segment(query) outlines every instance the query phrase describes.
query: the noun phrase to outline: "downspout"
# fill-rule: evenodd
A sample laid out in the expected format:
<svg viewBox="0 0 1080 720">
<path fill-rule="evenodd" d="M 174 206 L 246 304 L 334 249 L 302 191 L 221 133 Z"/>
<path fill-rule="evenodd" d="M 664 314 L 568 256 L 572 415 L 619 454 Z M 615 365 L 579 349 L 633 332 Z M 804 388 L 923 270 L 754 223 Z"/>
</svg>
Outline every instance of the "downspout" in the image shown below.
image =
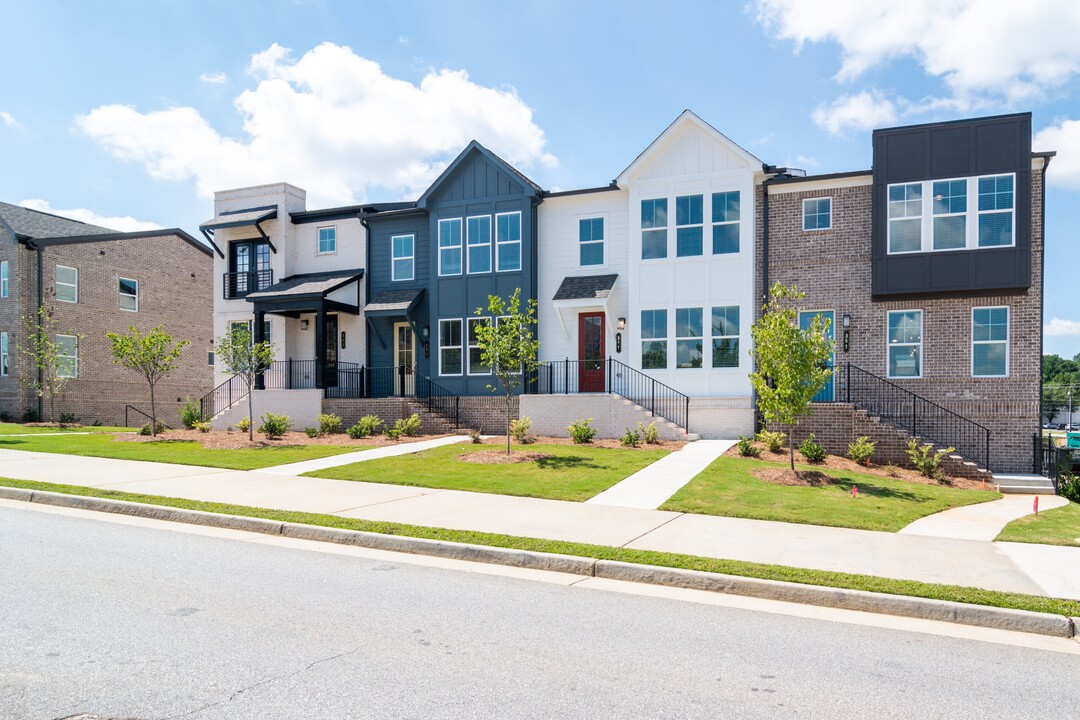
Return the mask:
<svg viewBox="0 0 1080 720">
<path fill-rule="evenodd" d="M 359 312 L 363 313 L 363 309 L 370 301 L 370 281 L 371 229 L 369 223 L 363 215 L 363 210 L 357 214 L 359 222 L 365 230 L 365 257 L 364 294 L 364 302 Z M 371 344 L 366 336 L 364 345 L 365 351 L 364 366 L 370 366 L 371 358 Z M 365 313 L 363 327 L 368 331 L 374 331 L 374 326 Z M 386 344 L 377 332 L 375 333 L 384 349 Z"/>
<path fill-rule="evenodd" d="M 38 331 L 40 334 L 42 321 L 41 314 L 44 302 L 43 291 L 43 248 L 36 244 L 31 243 L 36 252 L 37 292 L 37 309 L 35 315 Z M 37 408 L 39 421 L 44 421 L 43 404 L 43 398 L 40 392 L 38 393 Z M 43 382 L 43 369 L 39 366 L 37 372 L 37 378 L 39 389 Z"/>
<path fill-rule="evenodd" d="M 1052 156 L 1045 156 L 1041 170 L 1040 225 L 1041 234 L 1040 239 L 1041 246 L 1040 261 L 1040 327 L 1045 320 L 1045 263 L 1046 249 L 1045 236 L 1046 172 Z M 1039 446 L 1038 455 L 1042 456 L 1042 439 L 1041 434 L 1043 411 L 1044 389 L 1044 376 L 1042 370 L 1044 347 L 1044 334 L 1040 332 L 1040 344 L 1039 355 L 1040 369 L 1039 374 L 1040 388 L 1039 415 L 1035 430 L 1035 436 L 1039 437 Z M 1073 420 L 1070 414 L 1069 423 Z M 1046 468 L 1039 468 L 1045 472 Z"/>
</svg>

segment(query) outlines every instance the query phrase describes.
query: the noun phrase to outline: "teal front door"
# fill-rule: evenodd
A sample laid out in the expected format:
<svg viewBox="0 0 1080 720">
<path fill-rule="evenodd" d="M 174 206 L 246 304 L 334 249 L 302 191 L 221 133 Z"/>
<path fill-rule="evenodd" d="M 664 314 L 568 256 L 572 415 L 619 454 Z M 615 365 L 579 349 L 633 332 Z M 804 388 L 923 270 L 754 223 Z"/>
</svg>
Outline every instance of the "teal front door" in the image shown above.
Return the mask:
<svg viewBox="0 0 1080 720">
<path fill-rule="evenodd" d="M 826 334 L 829 340 L 835 340 L 835 313 L 831 310 L 813 310 L 799 312 L 799 323 L 800 329 L 805 330 L 809 329 L 814 317 L 819 315 L 830 322 Z M 832 375 L 823 388 L 812 400 L 816 402 L 831 402 L 835 400 L 835 375 Z M 835 351 L 829 361 L 829 368 L 835 368 Z"/>
</svg>

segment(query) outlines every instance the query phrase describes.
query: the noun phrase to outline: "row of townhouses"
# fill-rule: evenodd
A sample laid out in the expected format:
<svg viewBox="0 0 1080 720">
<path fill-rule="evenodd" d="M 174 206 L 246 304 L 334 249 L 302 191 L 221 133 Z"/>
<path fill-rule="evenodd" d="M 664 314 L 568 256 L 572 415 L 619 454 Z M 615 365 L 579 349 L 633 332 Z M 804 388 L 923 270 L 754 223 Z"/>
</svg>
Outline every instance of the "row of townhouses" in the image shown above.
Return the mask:
<svg viewBox="0 0 1080 720">
<path fill-rule="evenodd" d="M 1000 472 L 1030 471 L 1039 424 L 1044 173 L 1053 153 L 1032 153 L 1030 113 L 874 131 L 872 169 L 816 176 L 765 163 L 686 110 L 607 186 L 547 192 L 480 144 L 471 142 L 417 201 L 308 210 L 304 191 L 284 183 L 217 192 L 214 216 L 200 227 L 214 251 L 213 336 L 221 336 L 239 322 L 274 345 L 278 362 L 264 377 L 259 401 L 310 425 L 323 409 L 351 417 L 374 411 L 386 416 L 424 406 L 430 418 L 497 431 L 489 369 L 482 364 L 474 327 L 491 294 L 537 300 L 541 367 L 516 402 L 538 433 L 561 434 L 569 420 L 591 416 L 607 436 L 654 416 L 671 436 L 731 437 L 755 430 L 750 331 L 772 282 L 802 289 L 800 323 L 825 314 L 836 340 L 835 375 L 800 428 L 842 451 L 853 434 L 912 434 L 956 447 L 971 463 Z M 247 411 L 222 367 L 203 406 L 218 426 L 233 424 Z"/>
</svg>

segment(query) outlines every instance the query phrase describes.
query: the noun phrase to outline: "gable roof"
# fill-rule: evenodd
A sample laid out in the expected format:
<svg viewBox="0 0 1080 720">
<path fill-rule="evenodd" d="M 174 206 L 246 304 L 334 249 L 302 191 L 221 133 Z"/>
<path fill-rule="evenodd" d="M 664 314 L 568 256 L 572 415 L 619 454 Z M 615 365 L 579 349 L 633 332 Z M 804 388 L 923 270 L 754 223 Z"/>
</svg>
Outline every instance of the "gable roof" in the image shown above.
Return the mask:
<svg viewBox="0 0 1080 720">
<path fill-rule="evenodd" d="M 440 187 L 445 181 L 451 177 L 470 155 L 478 153 L 485 157 L 488 161 L 500 168 L 516 179 L 535 194 L 539 195 L 543 193 L 543 189 L 518 170 L 474 139 L 466 147 L 448 166 L 421 196 L 416 203 L 417 207 L 426 207 L 427 201 Z"/>
<path fill-rule="evenodd" d="M 97 234 L 112 234 L 114 230 L 8 203 L 0 202 L 0 221 L 10 229 L 19 238 L 50 237 L 76 237 Z"/>
<path fill-rule="evenodd" d="M 618 277 L 617 273 L 608 275 L 582 276 L 568 276 L 564 278 L 553 299 L 554 300 L 604 299 L 608 297 Z"/>
<path fill-rule="evenodd" d="M 764 167 L 764 163 L 758 158 L 740 146 L 690 110 L 686 109 L 629 165 L 620 173 L 614 182 L 620 185 L 626 182 L 632 170 L 644 164 L 664 145 L 666 141 L 684 127 L 688 125 L 694 125 L 725 146 L 751 166 Z"/>
</svg>

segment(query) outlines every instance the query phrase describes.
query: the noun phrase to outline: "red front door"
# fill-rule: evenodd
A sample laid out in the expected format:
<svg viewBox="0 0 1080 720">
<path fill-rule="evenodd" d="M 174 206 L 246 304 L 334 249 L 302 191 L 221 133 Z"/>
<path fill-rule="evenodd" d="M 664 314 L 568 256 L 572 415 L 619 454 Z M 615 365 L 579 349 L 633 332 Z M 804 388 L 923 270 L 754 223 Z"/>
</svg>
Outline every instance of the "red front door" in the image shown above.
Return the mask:
<svg viewBox="0 0 1080 720">
<path fill-rule="evenodd" d="M 603 313 L 581 313 L 579 317 L 579 392 L 605 392 L 605 344 L 604 317 Z"/>
</svg>

